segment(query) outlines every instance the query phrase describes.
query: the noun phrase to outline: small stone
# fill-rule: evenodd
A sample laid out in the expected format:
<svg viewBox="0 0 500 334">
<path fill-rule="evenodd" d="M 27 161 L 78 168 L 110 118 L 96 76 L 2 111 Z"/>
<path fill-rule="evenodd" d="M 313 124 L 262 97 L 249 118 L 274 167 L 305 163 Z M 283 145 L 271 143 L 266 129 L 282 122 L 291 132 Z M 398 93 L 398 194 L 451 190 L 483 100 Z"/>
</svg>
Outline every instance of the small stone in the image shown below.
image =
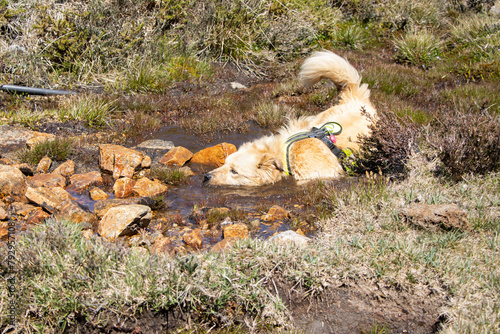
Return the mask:
<svg viewBox="0 0 500 334">
<path fill-rule="evenodd" d="M 146 205 L 150 207 L 154 205 L 154 201 L 147 197 L 134 197 L 136 198 L 118 199 L 110 199 L 100 200 L 95 203 L 94 208 L 96 215 L 100 218 L 104 216 L 108 210 L 114 207 L 125 205 L 132 205 L 137 204 L 142 205 Z"/>
<path fill-rule="evenodd" d="M 9 233 L 8 228 L 9 230 L 9 224 L 8 222 L 0 221 L 0 241 L 7 241 L 8 239 Z"/>
<path fill-rule="evenodd" d="M 133 188 L 133 192 L 139 196 L 146 197 L 151 197 L 165 193 L 168 191 L 168 186 L 160 181 L 156 180 L 153 181 L 147 178 L 140 178 L 135 184 Z"/>
<path fill-rule="evenodd" d="M 82 230 L 82 232 L 81 232 L 83 237 L 89 240 L 91 239 L 91 238 L 94 234 L 93 230 L 91 229 L 84 229 L 86 230 Z"/>
<path fill-rule="evenodd" d="M 218 167 L 222 166 L 225 162 L 225 159 L 231 154 L 236 152 L 237 148 L 232 144 L 224 143 L 220 144 L 206 148 L 194 154 L 191 160 L 191 163 L 207 165 Z"/>
<path fill-rule="evenodd" d="M 151 167 L 152 160 L 151 159 L 149 156 L 145 156 L 141 163 L 141 168 L 147 168 Z"/>
<path fill-rule="evenodd" d="M 215 252 L 221 252 L 227 249 L 228 249 L 236 243 L 240 238 L 236 237 L 227 237 L 217 243 L 213 246 L 212 246 L 211 250 Z"/>
<path fill-rule="evenodd" d="M 273 205 L 268 212 L 268 213 L 262 216 L 261 219 L 265 221 L 282 220 L 284 220 L 290 218 L 291 216 L 289 211 L 277 205 Z"/>
<path fill-rule="evenodd" d="M 118 198 L 123 198 L 131 196 L 133 193 L 133 189 L 136 183 L 136 181 L 131 179 L 127 177 L 123 177 L 116 180 L 114 186 L 113 184 L 113 189 L 115 197 Z"/>
<path fill-rule="evenodd" d="M 70 177 L 70 185 L 67 190 L 72 191 L 79 193 L 84 191 L 88 189 L 89 187 L 94 186 L 99 186 L 103 184 L 103 181 L 101 173 L 97 171 L 85 173 L 79 174 L 75 174 Z"/>
<path fill-rule="evenodd" d="M 174 148 L 169 151 L 161 158 L 159 162 L 162 164 L 167 165 L 182 166 L 189 160 L 193 157 L 193 153 L 184 147 L 179 146 Z"/>
<path fill-rule="evenodd" d="M 28 183 L 33 187 L 63 187 L 63 189 L 66 185 L 66 179 L 64 176 L 56 174 L 37 174 L 28 179 Z"/>
<path fill-rule="evenodd" d="M 18 169 L 10 166 L 4 165 L 0 165 L 0 199 L 7 196 L 11 196 L 15 198 L 13 199 L 19 200 L 23 197 L 26 191 L 27 186 L 25 182 L 25 177 L 23 173 Z"/>
<path fill-rule="evenodd" d="M 39 173 L 47 173 L 49 170 L 52 164 L 52 160 L 49 157 L 45 156 L 39 162 L 36 168 L 36 172 Z"/>
<path fill-rule="evenodd" d="M 308 243 L 311 239 L 307 237 L 303 236 L 296 232 L 289 230 L 274 235 L 268 239 L 269 242 L 280 243 L 284 244 L 291 243 L 292 243 L 298 246 L 302 246 Z"/>
<path fill-rule="evenodd" d="M 109 195 L 101 189 L 96 187 L 90 190 L 90 196 L 92 200 L 96 201 L 105 199 L 109 198 Z"/>
<path fill-rule="evenodd" d="M 136 234 L 141 228 L 146 228 L 149 224 L 152 218 L 152 212 L 150 207 L 143 205 L 124 205 L 109 209 L 98 224 L 98 233 L 104 237 L 114 239 L 118 237 Z"/>
<path fill-rule="evenodd" d="M 0 221 L 7 220 L 8 218 L 8 217 L 7 213 L 3 207 L 0 207 Z"/>
<path fill-rule="evenodd" d="M 248 226 L 246 224 L 240 223 L 237 223 L 226 226 L 223 230 L 224 235 L 224 239 L 226 238 L 230 238 L 234 237 L 244 239 L 244 238 L 248 238 L 249 234 Z"/>
<path fill-rule="evenodd" d="M 143 149 L 162 150 L 170 150 L 174 148 L 175 146 L 172 141 L 167 141 L 159 139 L 153 139 L 142 142 L 135 147 Z"/>
<path fill-rule="evenodd" d="M 52 173 L 52 174 L 56 174 L 68 177 L 74 174 L 75 170 L 75 163 L 71 160 L 67 160 L 56 168 Z"/>
<path fill-rule="evenodd" d="M 152 253 L 160 254 L 165 253 L 170 253 L 172 250 L 170 237 L 160 236 L 156 238 L 155 239 L 154 243 L 151 249 Z"/>
<path fill-rule="evenodd" d="M 199 229 L 196 229 L 191 231 L 184 234 L 183 237 L 184 242 L 191 247 L 195 249 L 199 249 L 202 247 L 202 243 L 203 243 L 201 234 Z"/>
</svg>

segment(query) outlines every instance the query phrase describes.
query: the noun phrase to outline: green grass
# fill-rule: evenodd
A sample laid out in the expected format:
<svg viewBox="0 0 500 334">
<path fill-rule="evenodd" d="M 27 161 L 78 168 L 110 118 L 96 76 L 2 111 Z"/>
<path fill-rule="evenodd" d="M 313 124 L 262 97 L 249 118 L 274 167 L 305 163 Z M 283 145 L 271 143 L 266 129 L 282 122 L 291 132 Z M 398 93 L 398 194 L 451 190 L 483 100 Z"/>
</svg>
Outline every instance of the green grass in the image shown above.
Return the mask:
<svg viewBox="0 0 500 334">
<path fill-rule="evenodd" d="M 113 101 L 107 99 L 98 95 L 88 95 L 79 95 L 64 101 L 62 106 L 57 111 L 57 116 L 61 121 L 70 120 L 74 120 L 81 121 L 89 127 L 102 128 L 109 125 L 109 120 L 113 111 L 115 109 Z"/>
<path fill-rule="evenodd" d="M 55 139 L 41 142 L 35 144 L 30 148 L 28 148 L 18 151 L 18 158 L 23 162 L 28 163 L 32 165 L 37 165 L 42 158 L 46 156 L 56 161 L 66 161 L 72 151 L 74 144 L 71 139 L 59 138 L 56 137 Z"/>
<path fill-rule="evenodd" d="M 396 53 L 395 57 L 396 61 L 407 64 L 427 68 L 437 61 L 441 59 L 442 54 L 441 47 L 441 41 L 433 34 L 425 30 L 415 30 L 407 33 L 401 37 L 394 40 L 394 46 L 396 49 Z"/>
</svg>

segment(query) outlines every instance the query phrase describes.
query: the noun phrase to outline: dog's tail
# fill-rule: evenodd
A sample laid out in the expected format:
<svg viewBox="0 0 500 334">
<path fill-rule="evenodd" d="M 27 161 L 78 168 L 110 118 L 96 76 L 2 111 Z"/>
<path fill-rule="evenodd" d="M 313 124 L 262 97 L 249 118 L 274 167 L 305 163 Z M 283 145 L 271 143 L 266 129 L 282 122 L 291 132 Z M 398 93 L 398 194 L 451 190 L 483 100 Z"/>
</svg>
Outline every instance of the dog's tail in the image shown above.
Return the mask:
<svg viewBox="0 0 500 334">
<path fill-rule="evenodd" d="M 340 91 L 340 99 L 344 101 L 355 99 L 360 99 L 369 102 L 370 91 L 367 84 L 361 85 L 361 77 L 356 69 L 345 59 L 329 51 L 314 52 L 313 55 L 304 61 L 299 74 L 299 78 L 306 87 L 314 85 L 319 81 L 324 78 L 332 80 Z"/>
</svg>

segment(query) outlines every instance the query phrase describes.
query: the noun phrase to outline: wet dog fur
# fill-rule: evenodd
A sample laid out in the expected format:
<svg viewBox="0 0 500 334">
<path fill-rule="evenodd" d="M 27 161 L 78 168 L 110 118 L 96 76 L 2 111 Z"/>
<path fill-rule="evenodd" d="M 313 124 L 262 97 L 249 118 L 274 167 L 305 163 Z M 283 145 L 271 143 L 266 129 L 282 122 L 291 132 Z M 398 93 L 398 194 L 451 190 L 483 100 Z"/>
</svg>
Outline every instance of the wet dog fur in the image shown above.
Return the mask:
<svg viewBox="0 0 500 334">
<path fill-rule="evenodd" d="M 310 131 L 312 127 L 319 127 L 328 122 L 337 122 L 343 127 L 342 133 L 336 136 L 337 140 L 336 146 L 342 150 L 348 148 L 355 152 L 359 149 L 359 137 L 370 135 L 370 124 L 377 119 L 376 111 L 370 101 L 370 91 L 366 84 L 361 84 L 361 78 L 357 70 L 345 59 L 329 51 L 324 51 L 315 53 L 304 61 L 299 74 L 299 78 L 305 86 L 311 86 L 324 78 L 332 80 L 339 90 L 339 104 L 332 107 L 316 115 L 292 120 L 275 135 L 266 136 L 244 144 L 234 153 L 227 157 L 224 165 L 206 174 L 204 180 L 205 185 L 259 186 L 274 183 L 288 176 L 285 172 L 286 165 L 285 148 L 285 142 L 291 136 L 299 132 Z M 319 139 L 309 138 L 291 144 L 289 155 L 291 176 L 297 180 L 326 179 L 335 179 L 344 175 L 344 171 L 337 157 Z"/>
</svg>

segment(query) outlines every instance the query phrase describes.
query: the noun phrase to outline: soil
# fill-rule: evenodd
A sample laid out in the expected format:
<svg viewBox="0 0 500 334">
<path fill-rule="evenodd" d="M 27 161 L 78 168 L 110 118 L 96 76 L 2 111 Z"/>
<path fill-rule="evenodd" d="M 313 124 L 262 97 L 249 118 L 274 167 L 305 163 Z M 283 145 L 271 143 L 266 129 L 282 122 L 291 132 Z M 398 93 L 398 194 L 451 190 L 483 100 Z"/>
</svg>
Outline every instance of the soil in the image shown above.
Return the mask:
<svg viewBox="0 0 500 334">
<path fill-rule="evenodd" d="M 319 334 L 328 333 L 344 334 L 384 333 L 404 333 L 421 334 L 436 333 L 445 319 L 439 315 L 439 308 L 445 301 L 445 295 L 425 287 L 412 287 L 404 289 L 382 284 L 380 282 L 360 281 L 328 288 L 319 295 L 312 296 L 304 291 L 299 291 L 288 282 L 278 276 L 274 276 L 269 288 L 271 293 L 278 294 L 290 312 L 293 325 L 299 332 Z M 172 310 L 163 310 L 156 312 L 148 311 L 129 317 L 108 312 L 104 314 L 97 314 L 88 322 L 84 317 L 76 318 L 74 323 L 64 333 L 107 333 L 111 334 L 128 333 L 167 333 L 186 328 L 191 333 L 207 332 L 213 325 L 213 319 L 207 327 L 200 325 L 206 317 L 199 314 L 183 312 L 179 307 Z M 242 330 L 239 324 L 244 325 L 244 319 L 255 315 L 240 314 L 234 320 L 236 332 L 248 332 L 248 329 Z M 255 330 L 259 333 L 279 332 L 279 327 Z M 101 326 L 93 322 L 101 318 Z M 212 328 L 210 332 L 217 332 L 217 328 Z"/>
</svg>

